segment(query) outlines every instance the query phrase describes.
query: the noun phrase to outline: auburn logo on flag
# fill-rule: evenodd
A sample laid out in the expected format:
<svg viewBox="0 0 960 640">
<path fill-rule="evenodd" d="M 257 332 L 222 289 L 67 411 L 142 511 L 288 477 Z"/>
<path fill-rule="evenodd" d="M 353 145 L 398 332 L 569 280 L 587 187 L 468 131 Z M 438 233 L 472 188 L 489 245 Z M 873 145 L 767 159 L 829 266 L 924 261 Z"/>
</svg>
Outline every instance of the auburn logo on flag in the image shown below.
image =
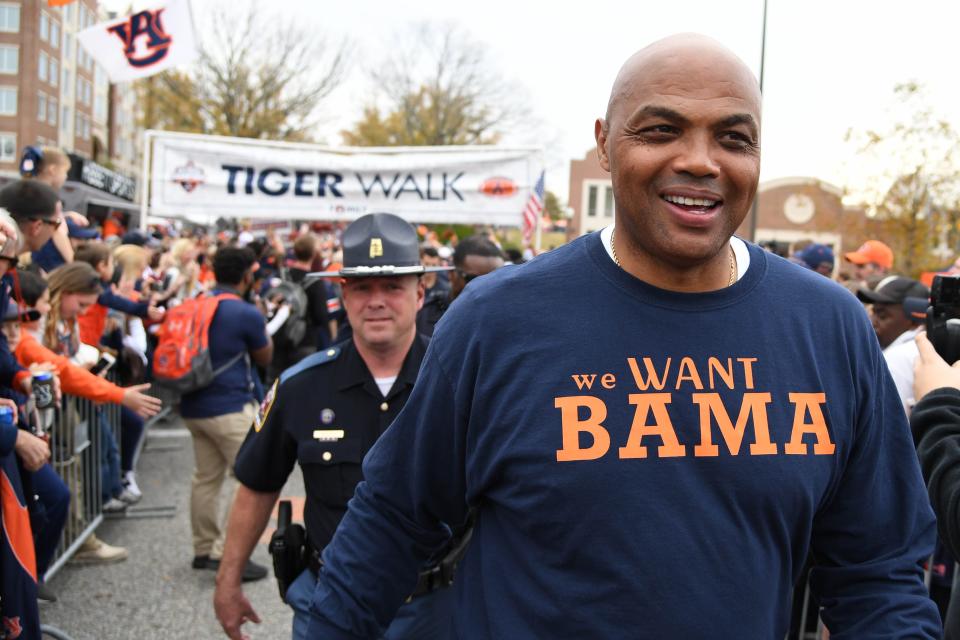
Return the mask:
<svg viewBox="0 0 960 640">
<path fill-rule="evenodd" d="M 153 10 L 145 10 L 130 16 L 127 21 L 111 26 L 107 30 L 120 38 L 125 45 L 124 54 L 131 66 L 140 68 L 150 66 L 162 60 L 166 57 L 173 40 L 164 30 L 161 19 L 164 8 Z M 138 52 L 137 43 L 139 38 L 146 38 L 144 52 Z"/>
</svg>

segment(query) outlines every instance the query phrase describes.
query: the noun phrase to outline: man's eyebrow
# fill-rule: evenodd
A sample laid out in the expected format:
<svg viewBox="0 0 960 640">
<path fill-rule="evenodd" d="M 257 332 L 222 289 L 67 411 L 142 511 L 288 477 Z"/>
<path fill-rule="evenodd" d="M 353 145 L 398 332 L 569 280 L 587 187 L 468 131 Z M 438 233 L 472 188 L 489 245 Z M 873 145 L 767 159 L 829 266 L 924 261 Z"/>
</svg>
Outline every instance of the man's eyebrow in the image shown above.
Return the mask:
<svg viewBox="0 0 960 640">
<path fill-rule="evenodd" d="M 633 123 L 644 118 L 657 117 L 680 124 L 686 124 L 690 121 L 680 113 L 670 108 L 654 105 L 647 105 L 633 112 L 629 118 L 627 123 Z"/>
<path fill-rule="evenodd" d="M 745 113 L 741 114 L 735 114 L 723 119 L 718 124 L 719 127 L 731 127 L 739 125 L 745 125 L 751 129 L 751 134 L 756 136 L 758 132 L 758 126 L 756 120 L 752 115 Z"/>
</svg>

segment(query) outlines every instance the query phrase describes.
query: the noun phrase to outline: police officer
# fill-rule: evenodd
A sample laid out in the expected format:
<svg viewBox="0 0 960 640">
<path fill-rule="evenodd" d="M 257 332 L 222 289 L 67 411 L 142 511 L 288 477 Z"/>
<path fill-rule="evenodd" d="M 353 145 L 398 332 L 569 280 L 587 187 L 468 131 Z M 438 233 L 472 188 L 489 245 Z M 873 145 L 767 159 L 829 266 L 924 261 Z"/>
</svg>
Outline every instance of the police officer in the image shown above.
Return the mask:
<svg viewBox="0 0 960 640">
<path fill-rule="evenodd" d="M 226 543 L 217 578 L 214 604 L 217 617 L 229 637 L 240 640 L 242 623 L 260 620 L 241 590 L 242 570 L 264 530 L 280 491 L 297 461 L 301 465 L 307 495 L 304 512 L 307 536 L 307 568 L 288 586 L 284 600 L 294 609 L 293 638 L 304 638 L 316 577 L 322 563 L 320 554 L 334 533 L 357 484 L 362 480 L 361 461 L 377 439 L 388 427 L 410 396 L 428 341 L 416 332 L 415 319 L 425 295 L 419 274 L 443 268 L 426 268 L 420 265 L 416 232 L 411 225 L 393 214 L 380 213 L 363 216 L 351 224 L 343 233 L 343 269 L 322 275 L 343 277 L 342 298 L 353 333 L 352 339 L 311 355 L 284 372 L 267 393 L 258 416 L 236 458 L 235 473 L 240 485 L 230 513 Z M 384 638 L 446 638 L 451 617 L 452 594 L 434 572 L 425 571 L 407 605 L 401 608 L 386 632 Z"/>
</svg>

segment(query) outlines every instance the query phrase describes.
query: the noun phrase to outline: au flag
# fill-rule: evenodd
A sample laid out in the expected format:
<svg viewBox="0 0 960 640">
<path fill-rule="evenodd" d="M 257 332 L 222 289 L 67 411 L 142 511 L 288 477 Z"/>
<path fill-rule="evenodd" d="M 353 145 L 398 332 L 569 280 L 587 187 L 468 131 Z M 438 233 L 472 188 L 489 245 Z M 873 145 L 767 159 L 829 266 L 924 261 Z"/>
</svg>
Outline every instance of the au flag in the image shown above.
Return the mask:
<svg viewBox="0 0 960 640">
<path fill-rule="evenodd" d="M 189 0 L 169 0 L 165 5 L 137 12 L 121 19 L 97 24 L 77 34 L 78 41 L 105 70 L 113 84 L 149 76 L 174 66 L 193 61 L 198 55 Z"/>
</svg>

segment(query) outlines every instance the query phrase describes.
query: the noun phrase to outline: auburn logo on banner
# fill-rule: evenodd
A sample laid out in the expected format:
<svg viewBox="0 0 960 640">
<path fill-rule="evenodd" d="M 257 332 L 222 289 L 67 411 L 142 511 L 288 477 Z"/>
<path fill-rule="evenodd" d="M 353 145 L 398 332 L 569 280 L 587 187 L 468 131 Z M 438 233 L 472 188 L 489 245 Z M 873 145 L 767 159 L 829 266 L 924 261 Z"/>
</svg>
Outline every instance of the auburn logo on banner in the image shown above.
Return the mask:
<svg viewBox="0 0 960 640">
<path fill-rule="evenodd" d="M 138 12 L 117 20 L 95 25 L 79 33 L 78 40 L 107 73 L 111 82 L 118 83 L 148 76 L 177 65 L 193 61 L 198 55 L 189 0 L 169 0 L 164 6 Z"/>
</svg>

